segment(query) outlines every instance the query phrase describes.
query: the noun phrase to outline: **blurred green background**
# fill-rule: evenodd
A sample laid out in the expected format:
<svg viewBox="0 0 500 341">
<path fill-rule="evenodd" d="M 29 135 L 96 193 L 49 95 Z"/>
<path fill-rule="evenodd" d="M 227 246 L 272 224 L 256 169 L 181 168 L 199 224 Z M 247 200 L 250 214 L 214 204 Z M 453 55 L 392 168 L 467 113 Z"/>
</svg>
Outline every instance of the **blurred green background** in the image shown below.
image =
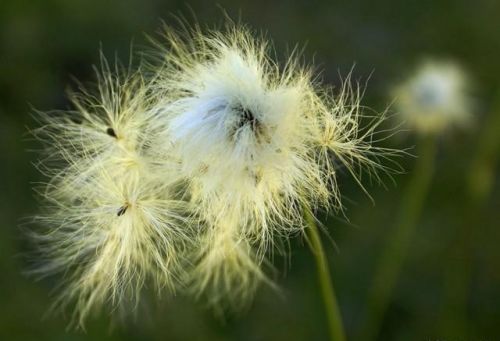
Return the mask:
<svg viewBox="0 0 500 341">
<path fill-rule="evenodd" d="M 407 74 L 421 58 L 430 56 L 450 58 L 463 65 L 472 80 L 475 99 L 475 125 L 470 131 L 449 133 L 441 139 L 434 180 L 399 280 L 383 323 L 379 340 L 500 340 L 500 245 L 499 220 L 500 198 L 498 172 L 493 170 L 493 184 L 485 200 L 472 206 L 467 187 L 471 164 L 486 122 L 500 111 L 500 2 L 492 0 L 462 1 L 431 0 L 411 1 L 228 1 L 108 0 L 1 0 L 0 5 L 0 340 L 318 340 L 327 339 L 327 329 L 316 278 L 314 261 L 302 240 L 292 241 L 290 267 L 277 257 L 278 283 L 282 289 L 282 296 L 263 286 L 249 310 L 223 320 L 215 318 L 203 305 L 181 297 L 145 300 L 134 321 L 112 324 L 106 313 L 90 321 L 86 332 L 66 330 L 68 315 L 45 315 L 51 302 L 56 279 L 37 281 L 23 274 L 29 265 L 24 255 L 29 247 L 19 228 L 22 219 L 38 211 L 30 184 L 42 179 L 31 164 L 37 157 L 31 150 L 38 147 L 27 135 L 27 127 L 34 127 L 31 106 L 43 110 L 68 108 L 65 91 L 73 76 L 84 82 L 93 81 L 92 65 L 97 64 L 101 45 L 105 56 L 127 60 L 131 41 L 139 48 L 147 44 L 144 33 L 153 34 L 159 29 L 161 20 L 174 23 L 173 15 L 183 15 L 191 21 L 193 12 L 201 24 L 213 26 L 222 22 L 222 7 L 233 18 L 241 17 L 242 21 L 273 38 L 277 51 L 285 51 L 297 43 L 305 48 L 305 60 L 314 61 L 327 83 L 339 84 L 339 75 L 346 75 L 355 62 L 354 78 L 368 82 L 364 104 L 382 112 L 392 100 L 386 95 L 391 86 Z M 394 226 L 396 213 L 407 183 L 413 174 L 414 157 L 400 160 L 407 173 L 394 176 L 395 185 L 386 178 L 387 187 L 367 185 L 376 203 L 370 201 L 345 173 L 340 179 L 348 220 L 330 217 L 326 224 L 339 249 L 327 244 L 331 268 L 349 339 L 356 340 L 366 320 L 367 296 L 376 262 Z M 451 287 L 444 280 L 448 267 L 467 269 L 471 265 L 467 279 L 466 314 L 464 319 L 445 321 L 443 304 Z M 417 142 L 410 137 L 388 140 L 385 144 L 396 149 L 414 146 Z M 487 167 L 495 169 L 496 149 L 485 158 Z M 500 130 L 492 136 L 500 139 Z"/>
</svg>

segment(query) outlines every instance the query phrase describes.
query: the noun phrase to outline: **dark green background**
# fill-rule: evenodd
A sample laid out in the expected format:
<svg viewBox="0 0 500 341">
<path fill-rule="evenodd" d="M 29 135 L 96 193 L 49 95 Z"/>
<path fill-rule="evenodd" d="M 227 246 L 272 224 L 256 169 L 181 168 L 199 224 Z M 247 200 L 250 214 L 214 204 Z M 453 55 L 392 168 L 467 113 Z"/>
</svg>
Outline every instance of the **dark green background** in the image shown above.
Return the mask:
<svg viewBox="0 0 500 341">
<path fill-rule="evenodd" d="M 228 316 L 225 321 L 214 318 L 203 306 L 184 298 L 146 299 L 135 320 L 111 325 L 106 313 L 90 321 L 86 332 L 65 330 L 69 320 L 63 315 L 44 316 L 52 300 L 50 293 L 57 279 L 37 281 L 23 274 L 29 263 L 23 255 L 29 248 L 19 226 L 23 219 L 37 210 L 30 183 L 42 179 L 31 164 L 37 156 L 28 150 L 38 147 L 27 135 L 27 127 L 34 127 L 30 105 L 43 110 L 67 108 L 65 91 L 73 76 L 84 82 L 93 81 L 92 65 L 97 63 L 100 45 L 111 60 L 116 54 L 126 62 L 132 38 L 139 49 L 147 44 L 143 33 L 153 34 L 159 29 L 161 20 L 174 23 L 173 15 L 185 15 L 192 22 L 192 11 L 203 26 L 222 23 L 222 6 L 233 19 L 241 15 L 242 21 L 272 37 L 279 53 L 297 44 L 305 47 L 305 59 L 316 64 L 326 82 L 339 84 L 339 75 L 346 75 L 355 62 L 354 77 L 366 81 L 371 74 L 364 103 L 380 111 L 391 101 L 386 94 L 391 85 L 406 75 L 421 58 L 429 56 L 451 58 L 463 65 L 470 75 L 475 97 L 475 125 L 470 132 L 456 132 L 443 137 L 437 160 L 437 172 L 415 237 L 409 246 L 409 254 L 383 326 L 381 340 L 456 340 L 442 331 L 443 276 L 447 266 L 471 260 L 473 265 L 470 278 L 466 325 L 456 325 L 456 332 L 466 330 L 469 334 L 459 340 L 500 340 L 500 281 L 499 220 L 500 198 L 498 180 L 487 200 L 472 214 L 464 185 L 484 123 L 491 114 L 500 114 L 500 107 L 495 105 L 495 96 L 500 93 L 500 1 L 454 1 L 432 0 L 410 1 L 220 1 L 214 4 L 207 1 L 81 0 L 1 0 L 0 9 L 0 340 L 87 340 L 110 339 L 136 340 L 155 339 L 182 340 L 320 340 L 326 338 L 327 332 L 312 258 L 300 239 L 292 242 L 291 268 L 277 258 L 281 296 L 264 287 L 259 291 L 252 307 L 238 316 Z M 367 294 L 376 260 L 392 228 L 405 185 L 412 175 L 413 159 L 409 157 L 400 160 L 408 174 L 394 176 L 396 186 L 386 179 L 387 188 L 367 185 L 376 203 L 370 201 L 345 173 L 340 180 L 349 220 L 329 218 L 327 225 L 340 251 L 328 244 L 328 254 L 348 334 L 354 340 L 364 324 Z M 464 220 L 475 237 L 466 255 L 454 246 Z M 416 145 L 413 139 L 396 139 L 386 142 L 390 147 L 404 148 Z"/>
</svg>

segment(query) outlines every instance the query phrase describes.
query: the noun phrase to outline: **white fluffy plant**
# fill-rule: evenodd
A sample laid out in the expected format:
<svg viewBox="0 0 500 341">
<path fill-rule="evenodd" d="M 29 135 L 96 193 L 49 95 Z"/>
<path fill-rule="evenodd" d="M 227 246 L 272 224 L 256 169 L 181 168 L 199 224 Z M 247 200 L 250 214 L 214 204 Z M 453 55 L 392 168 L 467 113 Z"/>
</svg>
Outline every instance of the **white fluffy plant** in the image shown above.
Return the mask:
<svg viewBox="0 0 500 341">
<path fill-rule="evenodd" d="M 283 66 L 273 61 L 270 47 L 264 38 L 256 38 L 247 28 L 230 23 L 224 31 L 209 31 L 206 35 L 198 29 L 179 33 L 167 27 L 164 40 L 157 43 L 160 62 L 148 71 L 153 76 L 146 80 L 143 71 L 125 72 L 118 67 L 112 71 L 105 61 L 95 91 L 82 90 L 72 96 L 74 111 L 40 114 L 42 125 L 34 134 L 46 142 L 47 157 L 38 166 L 50 179 L 39 191 L 46 204 L 43 214 L 34 219 L 47 228 L 35 234 L 43 260 L 37 271 L 42 274 L 62 272 L 66 279 L 58 304 L 76 303 L 75 317 L 81 326 L 91 310 L 112 302 L 114 307 L 129 299 L 137 303 L 142 287 L 152 278 L 158 289 L 186 287 L 198 296 L 204 295 L 213 306 L 244 307 L 262 280 L 273 285 L 266 272 L 274 251 L 282 251 L 291 236 L 308 232 L 307 239 L 316 257 L 333 337 L 342 341 L 343 333 L 313 212 L 319 209 L 341 209 L 338 170 L 352 174 L 358 184 L 363 170 L 371 174 L 387 169 L 379 161 L 394 152 L 373 146 L 376 128 L 384 120 L 384 114 L 365 121 L 360 104 L 360 93 L 346 81 L 336 94 L 316 79 L 311 68 L 301 65 L 298 54 L 292 54 Z"/>
<path fill-rule="evenodd" d="M 180 162 L 181 171 L 187 182 L 189 197 L 200 221 L 199 247 L 193 250 L 195 265 L 190 277 L 190 285 L 197 294 L 205 294 L 211 303 L 241 306 L 250 298 L 259 281 L 267 280 L 261 266 L 279 242 L 306 230 L 307 223 L 303 217 L 320 207 L 327 209 L 341 207 L 336 172 L 342 168 L 353 174 L 358 182 L 361 168 L 371 171 L 386 168 L 377 161 L 392 152 L 372 146 L 374 131 L 383 119 L 383 115 L 371 120 L 366 130 L 360 127 L 363 116 L 359 104 L 360 94 L 346 82 L 337 95 L 316 80 L 311 69 L 300 64 L 298 55 L 293 54 L 283 67 L 272 60 L 271 49 L 265 39 L 257 37 L 245 27 L 229 24 L 224 32 L 210 31 L 205 34 L 198 30 L 179 32 L 167 27 L 162 41 L 155 42 L 160 51 L 161 66 L 156 69 L 158 75 L 152 91 L 159 95 L 158 112 L 168 127 L 163 139 L 163 147 Z"/>
<path fill-rule="evenodd" d="M 70 96 L 74 109 L 70 111 L 42 113 L 37 114 L 41 127 L 34 131 L 34 135 L 45 143 L 45 156 L 37 166 L 50 179 L 37 190 L 45 205 L 34 221 L 45 228 L 32 233 L 39 250 L 36 272 L 42 275 L 61 273 L 64 277 L 54 307 L 74 305 L 73 321 L 83 327 L 90 312 L 110 304 L 113 308 L 120 307 L 126 300 L 136 305 L 145 282 L 153 280 L 159 290 L 165 287 L 174 288 L 175 277 L 179 277 L 179 264 L 183 247 L 189 235 L 183 224 L 186 220 L 185 203 L 175 199 L 175 187 L 163 163 L 160 181 L 151 141 L 161 128 L 150 109 L 152 97 L 148 95 L 148 87 L 140 72 L 131 72 L 118 65 L 112 69 L 102 57 L 102 70 L 95 70 L 98 77 L 97 87 L 89 90 L 82 87 Z"/>
</svg>

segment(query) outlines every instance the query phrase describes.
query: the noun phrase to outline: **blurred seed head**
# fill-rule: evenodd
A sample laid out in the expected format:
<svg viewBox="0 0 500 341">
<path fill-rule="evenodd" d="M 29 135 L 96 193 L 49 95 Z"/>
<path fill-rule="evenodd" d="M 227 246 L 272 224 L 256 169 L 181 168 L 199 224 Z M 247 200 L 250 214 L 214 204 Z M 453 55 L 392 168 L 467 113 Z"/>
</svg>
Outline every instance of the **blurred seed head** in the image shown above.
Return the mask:
<svg viewBox="0 0 500 341">
<path fill-rule="evenodd" d="M 427 61 L 420 65 L 414 74 L 396 88 L 393 93 L 396 98 L 396 108 L 400 115 L 402 120 L 413 130 L 420 133 L 426 133 L 436 134 L 454 126 L 465 126 L 470 123 L 471 105 L 469 94 L 470 88 L 464 71 L 456 64 L 452 62 L 434 61 Z"/>
</svg>

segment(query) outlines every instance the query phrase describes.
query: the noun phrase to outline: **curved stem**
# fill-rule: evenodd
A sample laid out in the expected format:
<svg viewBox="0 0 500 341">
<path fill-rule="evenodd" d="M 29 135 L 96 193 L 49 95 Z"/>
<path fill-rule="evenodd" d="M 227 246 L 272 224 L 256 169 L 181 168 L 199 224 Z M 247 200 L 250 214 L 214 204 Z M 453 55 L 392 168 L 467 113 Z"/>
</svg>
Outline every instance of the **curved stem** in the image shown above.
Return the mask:
<svg viewBox="0 0 500 341">
<path fill-rule="evenodd" d="M 308 225 L 306 231 L 307 233 L 309 246 L 315 258 L 317 269 L 318 280 L 320 285 L 325 309 L 329 327 L 330 336 L 332 341 L 345 341 L 346 339 L 340 311 L 332 282 L 329 268 L 327 260 L 321 241 L 318 228 L 314 217 L 310 211 L 306 208 L 305 219 Z"/>
<path fill-rule="evenodd" d="M 422 210 L 425 199 L 429 190 L 434 171 L 434 162 L 436 150 L 436 144 L 435 137 L 427 136 L 420 141 L 418 147 L 420 150 L 413 174 L 401 203 L 400 213 L 396 227 L 389 236 L 389 239 L 376 269 L 374 279 L 369 297 L 368 306 L 368 320 L 367 325 L 362 332 L 362 340 L 373 340 L 378 337 L 383 319 L 389 304 L 392 292 L 396 284 L 405 260 L 408 247 L 415 232 L 417 222 Z"/>
</svg>

